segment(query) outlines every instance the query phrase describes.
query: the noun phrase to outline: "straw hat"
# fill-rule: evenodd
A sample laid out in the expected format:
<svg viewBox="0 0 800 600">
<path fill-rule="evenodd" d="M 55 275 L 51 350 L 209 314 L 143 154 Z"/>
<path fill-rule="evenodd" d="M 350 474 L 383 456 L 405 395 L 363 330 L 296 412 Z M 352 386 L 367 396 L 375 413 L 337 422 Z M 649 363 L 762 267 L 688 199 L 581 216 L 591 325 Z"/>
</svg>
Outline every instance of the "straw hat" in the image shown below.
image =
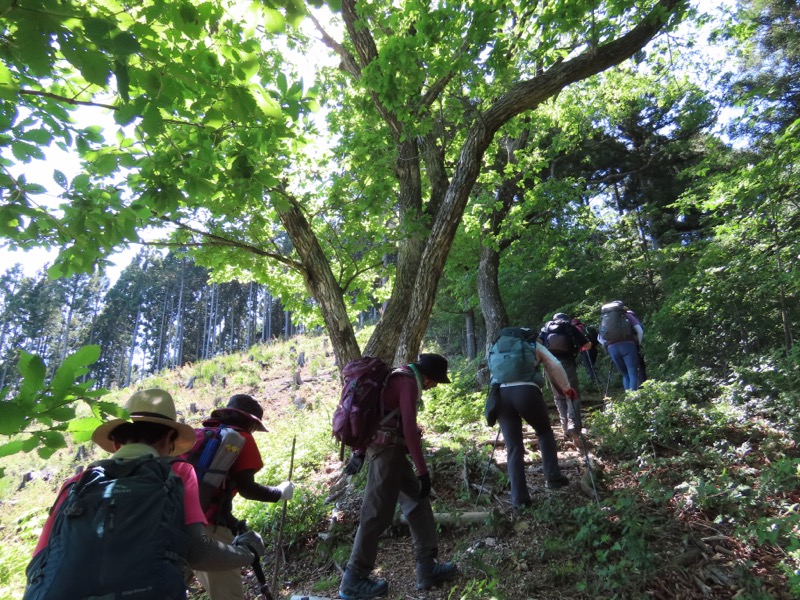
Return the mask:
<svg viewBox="0 0 800 600">
<path fill-rule="evenodd" d="M 174 443 L 174 449 L 171 455 L 179 455 L 191 449 L 196 439 L 194 429 L 190 426 L 177 421 L 174 401 L 171 395 L 164 390 L 154 388 L 135 392 L 128 400 L 125 406 L 130 416 L 130 420 L 120 418 L 109 421 L 98 427 L 92 434 L 92 441 L 105 450 L 112 453 L 116 450 L 110 436 L 117 427 L 125 423 L 147 422 L 160 423 L 169 426 L 179 434 Z"/>
</svg>

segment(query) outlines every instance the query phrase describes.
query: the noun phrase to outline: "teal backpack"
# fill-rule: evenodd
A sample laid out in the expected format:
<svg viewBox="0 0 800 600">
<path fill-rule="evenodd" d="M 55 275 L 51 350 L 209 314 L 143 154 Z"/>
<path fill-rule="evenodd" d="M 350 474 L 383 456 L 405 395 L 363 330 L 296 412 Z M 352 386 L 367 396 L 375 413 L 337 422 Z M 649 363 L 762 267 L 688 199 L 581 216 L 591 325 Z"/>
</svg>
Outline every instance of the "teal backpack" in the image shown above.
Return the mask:
<svg viewBox="0 0 800 600">
<path fill-rule="evenodd" d="M 509 327 L 501 330 L 498 337 L 490 348 L 488 355 L 488 366 L 492 375 L 491 383 L 532 382 L 541 387 L 542 377 L 538 370 L 539 364 L 535 351 L 537 333 L 532 329 L 520 327 Z"/>
</svg>

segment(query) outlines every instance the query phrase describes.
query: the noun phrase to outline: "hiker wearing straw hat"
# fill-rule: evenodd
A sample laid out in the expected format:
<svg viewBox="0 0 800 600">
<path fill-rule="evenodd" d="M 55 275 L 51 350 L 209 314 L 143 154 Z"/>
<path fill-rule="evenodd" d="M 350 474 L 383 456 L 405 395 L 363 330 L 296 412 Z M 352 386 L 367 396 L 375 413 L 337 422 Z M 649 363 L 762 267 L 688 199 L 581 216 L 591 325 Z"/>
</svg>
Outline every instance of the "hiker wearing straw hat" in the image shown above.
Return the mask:
<svg viewBox="0 0 800 600">
<path fill-rule="evenodd" d="M 217 428 L 221 425 L 232 428 L 244 436 L 244 443 L 235 460 L 229 468 L 225 484 L 212 499 L 210 508 L 204 513 L 209 524 L 206 529 L 208 536 L 223 543 L 229 543 L 242 528 L 242 523 L 232 514 L 232 499 L 238 494 L 249 500 L 264 502 L 274 502 L 293 499 L 294 484 L 290 481 L 285 481 L 276 486 L 263 485 L 255 481 L 255 475 L 264 465 L 258 446 L 253 436 L 255 432 L 268 432 L 263 422 L 263 408 L 251 395 L 237 394 L 231 397 L 225 407 L 215 409 L 203 423 L 203 428 Z M 245 596 L 240 569 L 234 568 L 229 570 L 201 571 L 195 574 L 211 600 L 243 600 Z"/>
<path fill-rule="evenodd" d="M 26 573 L 29 578 L 24 600 L 52 598 L 121 597 L 143 600 L 150 598 L 182 599 L 186 597 L 186 566 L 199 569 L 225 569 L 246 567 L 265 551 L 260 535 L 250 531 L 225 544 L 210 540 L 205 533 L 206 520 L 200 505 L 196 475 L 191 465 L 170 457 L 186 452 L 194 444 L 195 434 L 191 427 L 177 421 L 174 401 L 169 393 L 159 388 L 135 392 L 125 404 L 129 418 L 117 418 L 100 425 L 92 434 L 92 442 L 112 454 L 112 458 L 91 463 L 83 472 L 65 481 L 46 522 Z"/>
</svg>

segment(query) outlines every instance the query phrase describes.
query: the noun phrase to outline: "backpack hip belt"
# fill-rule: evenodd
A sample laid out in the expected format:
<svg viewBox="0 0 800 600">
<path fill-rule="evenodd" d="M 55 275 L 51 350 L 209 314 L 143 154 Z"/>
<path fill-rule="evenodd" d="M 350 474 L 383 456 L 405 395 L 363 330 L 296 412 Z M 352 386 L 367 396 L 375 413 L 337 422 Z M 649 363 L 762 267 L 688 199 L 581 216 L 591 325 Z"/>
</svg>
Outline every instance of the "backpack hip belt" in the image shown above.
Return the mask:
<svg viewBox="0 0 800 600">
<path fill-rule="evenodd" d="M 370 445 L 379 446 L 389 446 L 400 445 L 405 446 L 406 444 L 405 438 L 400 435 L 395 431 L 383 430 L 379 430 L 375 435 L 370 442 Z"/>
<path fill-rule="evenodd" d="M 541 386 L 534 382 L 510 382 L 508 383 L 503 383 L 499 384 L 501 388 L 513 387 L 520 386 L 531 386 L 535 387 L 541 391 Z"/>
</svg>

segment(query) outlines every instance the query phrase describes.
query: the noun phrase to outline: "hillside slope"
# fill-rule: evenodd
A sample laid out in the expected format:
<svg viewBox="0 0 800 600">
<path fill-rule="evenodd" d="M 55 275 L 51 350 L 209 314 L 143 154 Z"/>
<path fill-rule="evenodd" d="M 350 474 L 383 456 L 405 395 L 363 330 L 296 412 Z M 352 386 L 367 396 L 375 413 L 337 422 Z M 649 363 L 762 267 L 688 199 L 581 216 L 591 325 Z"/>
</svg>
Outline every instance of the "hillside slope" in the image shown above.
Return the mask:
<svg viewBox="0 0 800 600">
<path fill-rule="evenodd" d="M 411 544 L 407 528 L 398 520 L 383 538 L 377 571 L 390 582 L 389 598 L 684 598 L 790 598 L 779 548 L 768 544 L 748 546 L 733 536 L 733 523 L 671 498 L 654 501 L 653 481 L 668 474 L 644 465 L 621 464 L 601 452 L 603 441 L 593 433 L 589 416 L 588 450 L 601 505 L 596 501 L 584 454 L 557 433 L 560 448 L 559 459 L 572 484 L 555 492 L 544 491 L 533 435 L 531 439 L 527 473 L 535 507 L 521 516 L 510 511 L 502 440 L 489 462 L 490 450 L 497 431 L 482 426 L 479 397 L 459 382 L 458 361 L 454 361 L 456 383 L 427 397 L 421 420 L 425 425 L 428 457 L 434 477 L 434 512 L 452 515 L 481 512 L 489 516 L 472 524 L 448 522 L 440 524 L 440 557 L 457 562 L 462 573 L 451 588 L 422 593 L 415 590 Z M 295 463 L 296 498 L 288 504 L 279 583 L 282 598 L 301 593 L 334 598 L 357 523 L 364 472 L 348 480 L 342 477 L 338 452 L 329 435 L 330 414 L 339 396 L 338 374 L 323 337 L 302 337 L 292 341 L 253 349 L 249 354 L 221 357 L 143 381 L 138 387 L 162 387 L 174 393 L 182 419 L 195 426 L 233 393 L 251 393 L 263 403 L 270 433 L 257 436 L 266 464 L 258 479 L 273 484 L 287 477 L 292 438 L 296 438 Z M 24 567 L 48 508 L 61 481 L 80 465 L 101 455 L 89 446 L 67 448 L 45 463 L 32 456 L 17 456 L 4 460 L 7 476 L 2 482 L 0 598 L 20 598 L 24 584 Z M 264 571 L 272 575 L 281 506 L 238 501 L 236 511 L 264 534 L 268 545 Z M 602 401 L 598 393 L 584 395 L 590 411 L 599 411 Z M 111 397 L 122 402 L 132 390 L 117 390 Z M 251 589 L 258 589 L 251 573 L 246 573 Z M 191 597 L 201 599 L 205 597 L 196 586 Z M 31 479 L 20 485 L 26 473 Z"/>
</svg>

